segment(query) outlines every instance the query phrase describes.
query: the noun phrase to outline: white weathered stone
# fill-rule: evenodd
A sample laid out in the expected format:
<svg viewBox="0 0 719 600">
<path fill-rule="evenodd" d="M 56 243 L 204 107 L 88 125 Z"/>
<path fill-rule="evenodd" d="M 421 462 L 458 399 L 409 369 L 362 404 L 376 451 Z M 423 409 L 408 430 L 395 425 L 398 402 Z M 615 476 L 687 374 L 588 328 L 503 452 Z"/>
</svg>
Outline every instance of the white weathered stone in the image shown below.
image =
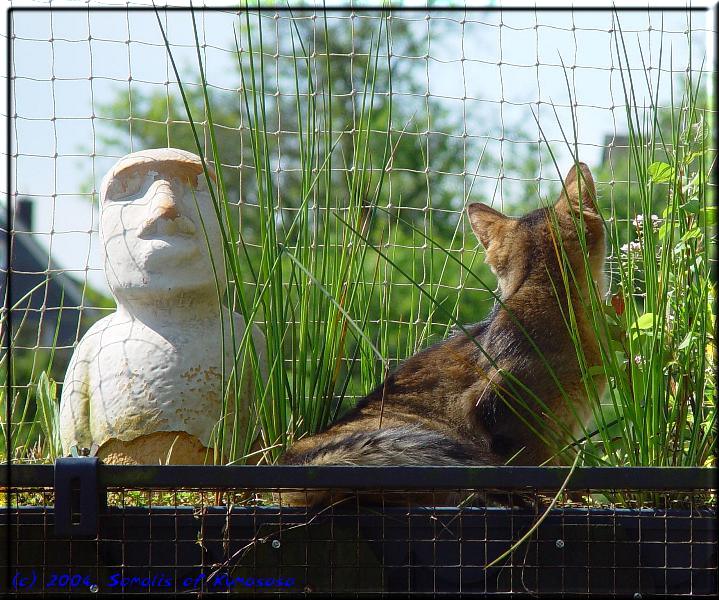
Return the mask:
<svg viewBox="0 0 719 600">
<path fill-rule="evenodd" d="M 100 230 L 106 277 L 117 304 L 117 311 L 94 324 L 78 343 L 67 372 L 61 400 L 61 436 L 65 454 L 72 445 L 90 447 L 93 442 L 100 446 L 100 456 L 118 462 L 164 463 L 171 448 L 170 462 L 202 462 L 200 456 L 211 443 L 211 433 L 220 418 L 223 394 L 222 363 L 228 379 L 234 364 L 232 328 L 238 345 L 245 329 L 244 320 L 219 303 L 218 286 L 224 291 L 226 282 L 220 230 L 199 157 L 177 149 L 154 149 L 130 154 L 121 159 L 103 180 L 100 196 Z M 246 421 L 254 384 L 248 376 L 241 383 L 238 418 Z M 252 334 L 264 365 L 264 337 L 255 326 Z M 224 351 L 221 330 L 224 322 Z"/>
</svg>

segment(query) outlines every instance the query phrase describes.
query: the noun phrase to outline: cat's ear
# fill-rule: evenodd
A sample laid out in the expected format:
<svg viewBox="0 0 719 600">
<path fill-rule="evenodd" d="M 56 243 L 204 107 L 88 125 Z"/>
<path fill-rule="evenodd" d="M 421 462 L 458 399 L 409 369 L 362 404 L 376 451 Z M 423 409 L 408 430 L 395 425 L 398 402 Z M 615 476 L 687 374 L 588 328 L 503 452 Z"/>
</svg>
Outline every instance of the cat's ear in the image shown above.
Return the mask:
<svg viewBox="0 0 719 600">
<path fill-rule="evenodd" d="M 590 171 L 586 164 L 580 162 L 572 167 L 565 178 L 562 191 L 555 205 L 558 210 L 563 210 L 567 212 L 571 212 L 582 211 L 586 214 L 595 215 L 599 215 L 596 203 L 596 193 L 594 181 Z"/>
<path fill-rule="evenodd" d="M 514 221 L 497 210 L 496 210 L 487 205 L 480 203 L 473 203 L 468 205 L 467 211 L 472 229 L 479 240 L 484 247 L 488 248 L 492 241 L 498 239 L 504 235 L 505 228 Z"/>
</svg>

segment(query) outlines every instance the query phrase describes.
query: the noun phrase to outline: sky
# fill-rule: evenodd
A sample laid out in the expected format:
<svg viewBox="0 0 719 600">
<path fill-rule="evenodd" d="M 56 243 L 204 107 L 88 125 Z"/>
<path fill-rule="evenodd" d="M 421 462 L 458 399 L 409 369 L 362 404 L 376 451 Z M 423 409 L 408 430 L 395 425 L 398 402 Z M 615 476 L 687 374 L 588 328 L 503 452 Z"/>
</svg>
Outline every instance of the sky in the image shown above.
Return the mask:
<svg viewBox="0 0 719 600">
<path fill-rule="evenodd" d="M 17 157 L 13 166 L 17 195 L 33 198 L 36 239 L 50 249 L 55 264 L 106 293 L 97 235 L 96 194 L 104 174 L 123 153 L 107 149 L 102 136 L 109 131 L 100 107 L 124 92 L 174 89 L 172 72 L 154 12 L 64 11 L 13 12 L 13 102 L 10 124 Z M 580 158 L 593 166 L 599 163 L 606 136 L 621 135 L 626 131 L 623 94 L 614 43 L 611 11 L 584 12 L 531 10 L 515 12 L 432 12 L 394 13 L 408 20 L 430 40 L 426 57 L 396 58 L 397 62 L 412 61 L 423 73 L 428 93 L 441 98 L 445 108 L 461 116 L 460 129 L 450 132 L 460 145 L 463 130 L 476 145 L 471 146 L 469 170 L 474 170 L 475 150 L 489 137 L 491 151 L 509 153 L 518 144 L 535 142 L 542 137 L 534 120 L 533 110 L 547 139 L 553 140 L 561 163 L 568 165 L 568 154 L 562 149 L 560 125 L 570 124 L 566 76 L 570 79 L 579 127 Z M 660 47 L 662 52 L 659 104 L 668 104 L 670 81 L 689 64 L 687 12 L 642 11 L 620 14 L 630 65 L 642 79 L 646 72 L 653 82 L 659 73 Z M 199 20 L 201 40 L 206 44 L 208 82 L 231 93 L 236 87 L 233 26 L 236 17 L 228 12 L 205 13 Z M 196 64 L 191 20 L 185 11 L 163 17 L 176 60 L 186 66 Z M 692 26 L 692 65 L 698 70 L 706 52 L 705 15 L 694 13 Z M 523 127 L 525 139 L 499 141 L 502 122 Z M 138 150 L 127 135 L 124 152 Z M 540 177 L 557 178 L 548 165 Z M 646 90 L 639 90 L 639 104 L 646 99 Z M 560 106 L 555 115 L 550 103 Z M 184 72 L 193 77 L 191 67 Z"/>
</svg>

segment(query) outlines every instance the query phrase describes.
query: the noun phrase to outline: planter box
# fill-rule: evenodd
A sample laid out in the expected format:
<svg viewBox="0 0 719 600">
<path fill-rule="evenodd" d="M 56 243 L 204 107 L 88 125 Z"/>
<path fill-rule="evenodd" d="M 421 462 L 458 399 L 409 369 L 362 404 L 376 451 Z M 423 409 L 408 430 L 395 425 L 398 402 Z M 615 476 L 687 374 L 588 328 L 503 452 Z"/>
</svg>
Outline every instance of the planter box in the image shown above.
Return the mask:
<svg viewBox="0 0 719 600">
<path fill-rule="evenodd" d="M 536 522 L 543 509 L 487 507 L 448 508 L 396 507 L 357 507 L 352 503 L 318 511 L 276 506 L 192 506 L 107 507 L 99 511 L 92 536 L 55 535 L 55 509 L 51 506 L 18 506 L 5 515 L 2 529 L 11 539 L 9 559 L 14 580 L 6 583 L 1 591 L 90 593 L 93 585 L 101 592 L 299 593 L 408 593 L 626 595 L 713 595 L 717 589 L 717 529 L 714 510 L 689 500 L 685 508 L 653 509 L 555 508 L 530 539 L 499 565 L 486 570 L 484 566 L 503 553 Z M 244 487 L 227 481 L 227 490 Z M 155 489 L 148 481 L 142 488 Z"/>
<path fill-rule="evenodd" d="M 711 595 L 717 590 L 717 531 L 714 512 L 708 509 L 694 511 L 554 509 L 531 540 L 500 565 L 486 571 L 483 566 L 501 554 L 536 521 L 536 513 L 498 508 L 385 509 L 380 515 L 369 512 L 318 514 L 295 509 L 208 507 L 198 516 L 191 507 L 111 508 L 99 519 L 98 539 L 80 540 L 57 539 L 53 534 L 53 511 L 40 506 L 16 509 L 10 515 L 15 543 L 12 562 L 19 572 L 37 571 L 36 590 L 47 586 L 54 574 L 88 575 L 102 592 L 131 591 L 176 592 L 202 588 L 208 592 L 244 591 L 250 587 L 257 591 L 390 592 L 549 593 Z M 122 578 L 138 578 L 122 586 Z"/>
</svg>

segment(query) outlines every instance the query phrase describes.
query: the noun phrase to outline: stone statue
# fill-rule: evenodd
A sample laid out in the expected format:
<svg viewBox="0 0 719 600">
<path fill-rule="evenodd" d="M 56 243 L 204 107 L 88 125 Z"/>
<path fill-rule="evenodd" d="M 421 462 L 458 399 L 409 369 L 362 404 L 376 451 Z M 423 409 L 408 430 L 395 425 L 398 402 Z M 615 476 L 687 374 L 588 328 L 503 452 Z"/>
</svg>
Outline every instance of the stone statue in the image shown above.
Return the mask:
<svg viewBox="0 0 719 600">
<path fill-rule="evenodd" d="M 199 156 L 178 149 L 154 149 L 128 154 L 103 179 L 100 195 L 100 231 L 106 276 L 117 305 L 116 312 L 96 322 L 80 340 L 68 368 L 61 399 L 60 416 L 63 451 L 67 454 L 73 445 L 89 448 L 94 443 L 99 446 L 98 456 L 106 462 L 125 464 L 212 464 L 211 434 L 221 417 L 224 387 L 221 375 L 224 360 L 226 381 L 235 363 L 231 330 L 238 344 L 245 330 L 244 320 L 221 304 L 217 295 L 227 287 L 220 229 Z M 227 419 L 247 423 L 254 384 L 248 363 L 237 399 L 230 397 Z M 255 325 L 252 335 L 264 373 L 264 336 Z M 225 344 L 221 332 L 224 321 Z"/>
</svg>

